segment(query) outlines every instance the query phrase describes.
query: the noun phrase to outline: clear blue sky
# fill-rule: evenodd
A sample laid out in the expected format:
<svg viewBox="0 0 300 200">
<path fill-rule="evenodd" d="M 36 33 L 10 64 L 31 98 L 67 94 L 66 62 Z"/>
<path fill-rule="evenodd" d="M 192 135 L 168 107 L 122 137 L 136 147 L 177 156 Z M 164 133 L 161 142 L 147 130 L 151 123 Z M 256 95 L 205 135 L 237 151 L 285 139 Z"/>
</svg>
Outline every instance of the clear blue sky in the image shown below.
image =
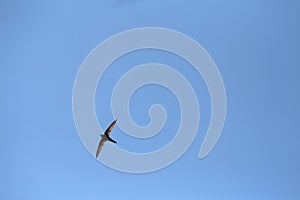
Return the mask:
<svg viewBox="0 0 300 200">
<path fill-rule="evenodd" d="M 300 127 L 300 89 L 300 62 L 299 58 L 300 34 L 300 2 L 295 0 L 210 1 L 194 0 L 131 0 L 65 1 L 35 1 L 1 0 L 0 5 L 0 110 L 0 200 L 67 199 L 97 199 L 101 198 L 122 199 L 284 199 L 294 200 L 300 199 Z M 194 75 L 193 70 L 179 67 L 187 64 L 175 56 L 156 51 L 137 52 L 119 60 L 107 71 L 111 74 L 103 79 L 104 85 L 110 85 L 128 68 L 144 62 L 160 62 L 175 66 L 188 77 L 201 101 L 201 120 L 199 132 L 191 147 L 180 159 L 170 166 L 157 172 L 140 175 L 134 175 L 115 171 L 101 164 L 86 151 L 77 134 L 72 115 L 72 91 L 76 73 L 87 54 L 100 42 L 112 35 L 128 29 L 145 26 L 156 26 L 174 29 L 192 37 L 206 49 L 215 61 L 223 77 L 227 94 L 227 119 L 221 138 L 212 152 L 203 160 L 198 159 L 198 152 L 209 121 L 210 106 L 208 93 L 201 77 Z M 178 125 L 178 105 L 172 94 L 159 87 L 149 86 L 137 92 L 133 97 L 131 104 L 133 118 L 140 124 L 147 123 L 146 107 L 157 102 L 164 104 L 170 113 L 164 132 L 174 132 Z M 168 142 L 172 135 L 160 138 L 153 138 L 152 142 L 136 141 L 132 138 L 125 138 L 117 127 L 113 135 L 119 142 L 121 147 L 133 151 L 143 151 L 154 150 Z M 95 97 L 104 101 L 96 103 L 97 114 L 101 124 L 105 126 L 111 122 L 113 118 L 108 106 L 111 87 L 102 88 L 100 83 Z M 123 64 L 127 66 L 121 70 L 116 67 Z M 153 97 L 143 101 L 145 94 Z"/>
</svg>

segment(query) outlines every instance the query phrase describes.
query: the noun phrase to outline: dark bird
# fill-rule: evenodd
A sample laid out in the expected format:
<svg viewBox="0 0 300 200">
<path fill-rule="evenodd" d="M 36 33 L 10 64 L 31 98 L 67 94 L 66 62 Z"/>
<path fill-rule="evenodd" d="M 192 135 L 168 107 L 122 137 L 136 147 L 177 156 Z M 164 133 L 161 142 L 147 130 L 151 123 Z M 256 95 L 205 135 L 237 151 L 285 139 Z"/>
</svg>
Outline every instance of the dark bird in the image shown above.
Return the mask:
<svg viewBox="0 0 300 200">
<path fill-rule="evenodd" d="M 118 143 L 115 141 L 109 136 L 111 131 L 114 127 L 117 121 L 117 120 L 118 119 L 114 120 L 106 130 L 105 133 L 100 135 L 102 138 L 100 142 L 99 143 L 96 154 L 96 158 L 97 158 L 103 147 L 105 142 L 110 141 L 108 142 Z"/>
</svg>

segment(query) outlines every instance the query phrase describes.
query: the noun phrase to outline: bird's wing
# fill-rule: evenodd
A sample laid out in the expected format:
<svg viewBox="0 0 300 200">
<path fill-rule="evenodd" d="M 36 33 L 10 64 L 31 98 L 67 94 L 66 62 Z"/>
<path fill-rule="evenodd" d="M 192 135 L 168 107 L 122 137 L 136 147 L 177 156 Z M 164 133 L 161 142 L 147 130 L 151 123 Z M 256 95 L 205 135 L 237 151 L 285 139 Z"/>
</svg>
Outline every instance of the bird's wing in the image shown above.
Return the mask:
<svg viewBox="0 0 300 200">
<path fill-rule="evenodd" d="M 103 147 L 105 142 L 106 142 L 104 138 L 102 138 L 99 143 L 98 146 L 96 154 L 96 158 L 97 158 Z"/>
<path fill-rule="evenodd" d="M 111 131 L 114 127 L 117 121 L 117 120 L 118 119 L 114 120 L 106 130 L 104 134 L 105 134 L 108 138 Z"/>
</svg>

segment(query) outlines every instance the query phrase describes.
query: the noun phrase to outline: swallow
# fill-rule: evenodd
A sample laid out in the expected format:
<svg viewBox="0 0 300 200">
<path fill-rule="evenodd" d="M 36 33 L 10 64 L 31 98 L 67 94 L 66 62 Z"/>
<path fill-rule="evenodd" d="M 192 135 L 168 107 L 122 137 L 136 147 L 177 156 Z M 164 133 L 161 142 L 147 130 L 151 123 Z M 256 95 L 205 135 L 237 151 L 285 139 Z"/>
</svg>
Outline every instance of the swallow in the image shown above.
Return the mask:
<svg viewBox="0 0 300 200">
<path fill-rule="evenodd" d="M 111 131 L 114 127 L 117 121 L 117 119 L 113 121 L 110 125 L 105 131 L 104 134 L 102 134 L 100 135 L 102 139 L 100 140 L 97 150 L 96 154 L 96 158 L 97 158 L 102 149 L 104 145 L 104 143 L 108 141 L 114 143 L 118 143 L 109 136 Z"/>
</svg>

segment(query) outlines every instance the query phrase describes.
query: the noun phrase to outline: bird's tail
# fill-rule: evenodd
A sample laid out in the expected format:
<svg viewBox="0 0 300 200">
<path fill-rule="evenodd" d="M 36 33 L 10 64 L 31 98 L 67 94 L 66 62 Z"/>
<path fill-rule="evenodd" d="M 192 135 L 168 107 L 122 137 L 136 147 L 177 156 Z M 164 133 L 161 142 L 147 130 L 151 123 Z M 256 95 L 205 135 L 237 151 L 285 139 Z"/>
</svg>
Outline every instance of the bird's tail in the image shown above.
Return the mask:
<svg viewBox="0 0 300 200">
<path fill-rule="evenodd" d="M 116 141 L 110 138 L 108 138 L 110 142 L 117 143 Z"/>
</svg>

